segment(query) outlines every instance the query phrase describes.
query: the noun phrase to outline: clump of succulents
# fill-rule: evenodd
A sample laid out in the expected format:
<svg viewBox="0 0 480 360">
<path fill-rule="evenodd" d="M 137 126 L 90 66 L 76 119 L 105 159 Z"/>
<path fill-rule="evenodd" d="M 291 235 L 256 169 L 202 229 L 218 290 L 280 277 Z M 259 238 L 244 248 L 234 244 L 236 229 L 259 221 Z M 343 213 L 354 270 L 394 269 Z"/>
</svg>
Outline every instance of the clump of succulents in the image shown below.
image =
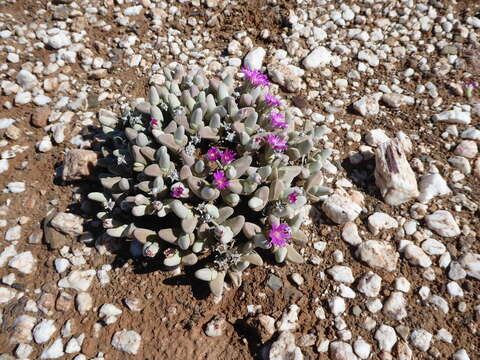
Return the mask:
<svg viewBox="0 0 480 360">
<path fill-rule="evenodd" d="M 123 117 L 115 119 L 102 119 L 103 138 L 100 145 L 101 158 L 98 163 L 105 172 L 99 176 L 104 191 L 88 193 L 89 199 L 100 203 L 102 209 L 97 215 L 106 231 L 106 236 L 130 241 L 132 254 L 141 246 L 141 257 L 161 259 L 168 269 L 194 265 L 201 258 L 208 258 L 209 264 L 195 272 L 197 278 L 208 282 L 213 295 L 221 296 L 226 278 L 235 286 L 241 286 L 243 271 L 251 265 L 261 266 L 264 261 L 256 250 L 271 251 L 276 262 L 302 263 L 303 259 L 297 248 L 307 243 L 307 237 L 300 228 L 308 215 L 305 205 L 319 200 L 330 193 L 330 189 L 323 186 L 322 167 L 331 152 L 316 148 L 316 144 L 328 129 L 307 120 L 297 129 L 290 113 L 280 111 L 281 100 L 269 92 L 268 77 L 257 70 L 242 68 L 244 82 L 236 87 L 233 77 L 228 76 L 221 80 L 206 78 L 202 71 L 187 72 L 179 65 L 174 71 L 165 68 L 165 83 L 161 86 L 150 86 L 148 102 L 139 103 Z"/>
</svg>

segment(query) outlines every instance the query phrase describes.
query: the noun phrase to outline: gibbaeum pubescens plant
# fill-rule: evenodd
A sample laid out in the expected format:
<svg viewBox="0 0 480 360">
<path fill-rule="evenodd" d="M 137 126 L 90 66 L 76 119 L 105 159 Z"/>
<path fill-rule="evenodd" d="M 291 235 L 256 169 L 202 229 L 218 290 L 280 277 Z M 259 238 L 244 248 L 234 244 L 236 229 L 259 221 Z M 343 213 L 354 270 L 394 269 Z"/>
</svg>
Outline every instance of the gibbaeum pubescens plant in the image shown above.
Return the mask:
<svg viewBox="0 0 480 360">
<path fill-rule="evenodd" d="M 87 194 L 89 199 L 100 203 L 102 209 L 96 216 L 101 220 L 107 236 L 131 241 L 132 253 L 141 243 L 144 258 L 162 258 L 164 265 L 172 269 L 185 265 L 194 265 L 200 258 L 207 257 L 210 264 L 194 273 L 197 278 L 208 282 L 213 295 L 221 296 L 227 275 L 234 287 L 241 284 L 243 271 L 251 264 L 259 266 L 264 263 L 256 248 L 271 251 L 277 262 L 303 263 L 303 259 L 296 247 L 306 244 L 308 238 L 300 229 L 308 214 L 305 205 L 319 200 L 330 193 L 330 189 L 323 186 L 322 166 L 330 154 L 329 150 L 318 149 L 316 145 L 329 129 L 324 126 L 318 126 L 306 119 L 300 129 L 296 127 L 289 111 L 281 112 L 282 101 L 269 92 L 269 79 L 258 70 L 242 69 L 244 82 L 236 88 L 233 77 L 228 76 L 221 80 L 206 78 L 201 70 L 187 73 L 180 65 L 174 71 L 164 70 L 166 82 L 161 86 L 150 86 L 148 102 L 141 103 L 119 119 L 101 119 L 104 135 L 100 147 L 102 157 L 98 163 L 106 172 L 99 177 L 104 191 Z"/>
</svg>

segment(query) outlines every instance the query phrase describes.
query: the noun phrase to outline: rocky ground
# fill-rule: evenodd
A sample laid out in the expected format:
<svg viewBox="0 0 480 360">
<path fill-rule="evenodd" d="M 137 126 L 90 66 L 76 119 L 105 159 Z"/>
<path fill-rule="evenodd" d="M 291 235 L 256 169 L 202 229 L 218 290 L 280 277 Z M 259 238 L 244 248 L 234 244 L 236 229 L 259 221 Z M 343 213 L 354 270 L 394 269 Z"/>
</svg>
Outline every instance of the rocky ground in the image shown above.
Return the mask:
<svg viewBox="0 0 480 360">
<path fill-rule="evenodd" d="M 342 1 L 314 0 L 77 0 L 7 0 L 0 2 L 0 188 L 0 359 L 271 359 L 480 359 L 480 220 L 478 207 L 480 199 L 480 90 L 477 82 L 480 71 L 480 3 L 475 1 L 425 0 L 376 0 Z M 229 289 L 220 301 L 214 301 L 205 286 L 190 275 L 176 276 L 163 272 L 138 269 L 84 232 L 78 194 L 89 180 L 63 182 L 61 175 L 66 150 L 90 148 L 89 127 L 98 125 L 98 117 L 118 114 L 147 95 L 148 84 L 163 83 L 162 68 L 177 63 L 204 68 L 211 77 L 232 73 L 239 80 L 241 65 L 264 70 L 273 82 L 272 89 L 290 104 L 299 123 L 307 117 L 326 128 L 321 147 L 334 149 L 334 158 L 326 167 L 326 182 L 336 190 L 325 202 L 312 205 L 311 239 L 303 252 L 307 264 L 252 268 L 239 289 Z"/>
</svg>

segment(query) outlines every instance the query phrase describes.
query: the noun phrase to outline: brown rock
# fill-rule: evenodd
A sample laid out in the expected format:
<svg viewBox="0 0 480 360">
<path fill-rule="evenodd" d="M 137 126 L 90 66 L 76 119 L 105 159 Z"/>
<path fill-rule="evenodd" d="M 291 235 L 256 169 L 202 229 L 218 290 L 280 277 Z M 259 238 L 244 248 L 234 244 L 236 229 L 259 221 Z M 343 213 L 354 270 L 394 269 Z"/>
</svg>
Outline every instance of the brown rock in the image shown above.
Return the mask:
<svg viewBox="0 0 480 360">
<path fill-rule="evenodd" d="M 108 73 L 106 69 L 97 69 L 89 72 L 89 77 L 97 80 L 102 79 L 106 77 Z"/>
<path fill-rule="evenodd" d="M 74 180 L 79 180 L 86 176 L 90 175 L 97 161 L 97 155 L 94 151 L 88 150 L 77 149 L 68 151 L 65 156 L 63 171 L 62 176 L 63 180 L 67 181 Z"/>
<path fill-rule="evenodd" d="M 66 311 L 70 310 L 73 306 L 74 299 L 73 296 L 65 292 L 61 292 L 57 298 L 56 303 L 56 310 L 65 312 Z"/>
<path fill-rule="evenodd" d="M 38 308 L 44 313 L 44 314 L 49 315 L 53 309 L 55 302 L 55 298 L 53 294 L 48 293 L 44 293 L 40 298 L 37 303 Z"/>
<path fill-rule="evenodd" d="M 473 173 L 479 180 L 480 178 L 480 157 L 479 157 L 475 160 L 474 165 L 474 169 Z"/>
<path fill-rule="evenodd" d="M 33 126 L 41 128 L 41 127 L 45 127 L 47 125 L 48 119 L 51 113 L 51 109 L 48 107 L 41 107 L 37 109 L 36 109 L 32 115 L 31 122 Z"/>
</svg>

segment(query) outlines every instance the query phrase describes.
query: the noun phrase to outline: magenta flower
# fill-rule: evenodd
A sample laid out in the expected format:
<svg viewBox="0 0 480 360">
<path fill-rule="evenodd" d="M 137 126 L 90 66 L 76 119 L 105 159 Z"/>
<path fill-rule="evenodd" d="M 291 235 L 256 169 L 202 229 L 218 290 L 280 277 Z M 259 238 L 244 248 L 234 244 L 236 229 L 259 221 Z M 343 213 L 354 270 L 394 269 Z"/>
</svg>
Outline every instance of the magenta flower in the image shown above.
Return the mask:
<svg viewBox="0 0 480 360">
<path fill-rule="evenodd" d="M 258 70 L 254 69 L 254 70 L 247 68 L 243 67 L 242 71 L 246 79 L 248 79 L 252 86 L 268 86 L 271 84 L 270 83 L 267 76 Z"/>
<path fill-rule="evenodd" d="M 464 83 L 464 86 L 468 88 L 471 88 L 476 89 L 480 86 L 479 85 L 476 81 L 472 81 Z"/>
<path fill-rule="evenodd" d="M 218 190 L 223 190 L 230 185 L 230 183 L 225 175 L 224 171 L 219 170 L 213 173 L 214 183 Z"/>
<path fill-rule="evenodd" d="M 273 111 L 270 113 L 271 125 L 276 128 L 284 129 L 288 127 L 287 123 L 286 123 L 284 115 L 282 113 L 274 112 Z"/>
<path fill-rule="evenodd" d="M 157 119 L 153 118 L 151 118 L 150 121 L 150 125 L 153 126 L 158 126 L 159 123 Z"/>
<path fill-rule="evenodd" d="M 180 186 L 172 187 L 171 190 L 171 194 L 170 192 L 171 197 L 176 198 L 180 198 L 183 194 L 185 190 L 182 186 L 178 185 Z"/>
<path fill-rule="evenodd" d="M 280 106 L 281 104 L 281 103 L 280 99 L 275 96 L 275 95 L 268 93 L 264 95 L 265 102 L 270 106 L 272 107 L 275 106 Z"/>
<path fill-rule="evenodd" d="M 234 161 L 236 156 L 236 154 L 235 152 L 230 150 L 223 151 L 220 155 L 222 163 L 227 164 L 228 164 Z"/>
<path fill-rule="evenodd" d="M 299 193 L 297 190 L 295 190 L 287 196 L 288 202 L 291 204 L 295 204 L 297 201 Z"/>
<path fill-rule="evenodd" d="M 216 160 L 220 159 L 220 158 L 222 154 L 220 150 L 216 147 L 211 147 L 207 152 L 207 156 L 208 160 L 212 161 L 216 161 Z"/>
<path fill-rule="evenodd" d="M 267 142 L 271 145 L 274 150 L 283 150 L 288 148 L 288 146 L 286 144 L 286 140 L 281 139 L 278 135 L 268 134 L 266 137 Z"/>
<path fill-rule="evenodd" d="M 270 239 L 270 244 L 282 247 L 286 246 L 287 242 L 287 239 L 291 238 L 291 230 L 289 226 L 283 223 L 282 223 L 278 225 L 273 225 L 271 226 L 271 230 L 269 231 L 268 236 Z"/>
</svg>

